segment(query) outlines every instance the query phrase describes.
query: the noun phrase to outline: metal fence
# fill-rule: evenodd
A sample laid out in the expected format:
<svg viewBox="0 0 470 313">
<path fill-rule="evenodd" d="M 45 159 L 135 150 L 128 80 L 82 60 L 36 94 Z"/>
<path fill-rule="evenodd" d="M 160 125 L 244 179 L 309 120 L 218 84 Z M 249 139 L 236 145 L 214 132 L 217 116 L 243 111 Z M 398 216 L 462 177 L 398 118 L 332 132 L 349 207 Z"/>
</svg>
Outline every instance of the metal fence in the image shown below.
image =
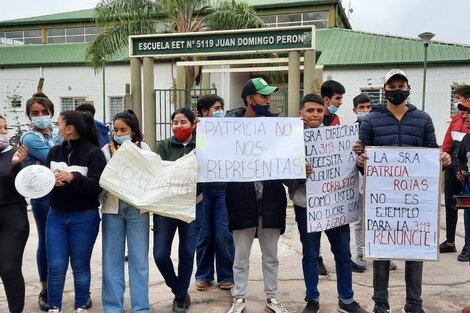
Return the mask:
<svg viewBox="0 0 470 313">
<path fill-rule="evenodd" d="M 217 94 L 217 88 L 205 89 L 173 89 L 156 89 L 155 91 L 156 119 L 156 141 L 158 142 L 171 136 L 172 135 L 171 124 L 171 114 L 176 108 L 177 99 L 182 99 L 184 104 L 183 106 L 190 108 L 197 116 L 197 110 L 196 105 L 200 96 L 207 94 Z"/>
</svg>

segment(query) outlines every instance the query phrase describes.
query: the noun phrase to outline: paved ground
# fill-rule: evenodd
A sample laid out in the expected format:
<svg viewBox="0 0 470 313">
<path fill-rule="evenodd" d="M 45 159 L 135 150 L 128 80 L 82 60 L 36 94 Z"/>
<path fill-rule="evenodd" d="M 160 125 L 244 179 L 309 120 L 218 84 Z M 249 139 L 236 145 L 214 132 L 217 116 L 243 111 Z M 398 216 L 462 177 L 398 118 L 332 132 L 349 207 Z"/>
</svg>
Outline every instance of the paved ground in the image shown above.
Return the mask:
<svg viewBox="0 0 470 313">
<path fill-rule="evenodd" d="M 463 306 L 470 305 L 470 264 L 456 261 L 457 253 L 441 255 L 440 262 L 427 262 L 424 267 L 423 292 L 424 306 L 427 313 L 460 313 Z M 301 312 L 303 307 L 304 287 L 301 265 L 301 246 L 295 223 L 293 209 L 288 208 L 288 224 L 285 235 L 281 237 L 280 248 L 279 299 L 290 312 Z M 37 241 L 37 235 L 33 217 L 30 212 L 31 233 L 26 248 L 23 267 L 26 283 L 26 300 L 25 313 L 41 313 L 37 306 L 37 296 L 40 290 L 35 259 L 35 252 Z M 188 311 L 194 313 L 226 313 L 231 302 L 230 292 L 221 290 L 214 286 L 203 292 L 197 291 L 192 282 L 190 294 L 194 302 Z M 326 236 L 322 236 L 323 253 L 326 265 L 330 273 L 327 277 L 321 277 L 319 287 L 321 294 L 321 311 L 325 313 L 336 312 L 337 296 L 333 257 Z M 264 298 L 259 247 L 254 243 L 252 252 L 250 278 L 246 313 L 258 313 L 264 310 Z M 171 312 L 172 294 L 165 285 L 149 252 L 150 274 L 150 299 L 153 312 L 166 313 Z M 92 261 L 92 279 L 91 292 L 94 304 L 89 313 L 101 312 L 101 235 L 99 235 L 94 249 Z M 369 311 L 373 309 L 372 294 L 372 271 L 370 267 L 365 273 L 353 274 L 353 284 L 356 300 Z M 400 313 L 405 301 L 404 262 L 397 262 L 399 268 L 390 275 L 390 299 L 393 313 Z M 69 270 L 66 282 L 63 313 L 73 313 L 73 285 L 72 274 Z M 460 211 L 457 241 L 458 249 L 463 246 L 463 217 Z M 5 295 L 0 287 L 0 312 L 8 312 Z M 441 239 L 445 236 L 444 223 L 444 209 L 441 213 Z M 126 290 L 126 313 L 129 312 L 129 294 Z"/>
</svg>

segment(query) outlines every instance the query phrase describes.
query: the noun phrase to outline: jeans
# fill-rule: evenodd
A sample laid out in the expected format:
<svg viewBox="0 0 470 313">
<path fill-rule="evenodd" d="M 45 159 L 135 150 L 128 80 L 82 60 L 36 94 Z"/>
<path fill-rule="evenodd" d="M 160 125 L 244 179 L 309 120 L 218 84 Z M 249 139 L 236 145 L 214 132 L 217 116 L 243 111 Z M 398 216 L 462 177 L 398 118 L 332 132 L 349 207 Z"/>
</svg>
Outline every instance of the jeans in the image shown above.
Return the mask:
<svg viewBox="0 0 470 313">
<path fill-rule="evenodd" d="M 103 255 L 102 264 L 103 268 L 102 289 L 102 295 L 103 311 L 106 313 L 120 313 L 124 311 L 124 301 L 125 279 L 124 271 L 125 243 L 127 237 L 128 254 L 129 280 L 131 307 L 132 313 L 150 313 L 150 308 L 148 294 L 149 269 L 148 264 L 149 236 L 149 213 L 140 214 L 140 210 L 120 200 L 118 214 L 108 214 L 104 213 L 102 216 L 102 235 L 103 239 L 102 246 Z"/>
<path fill-rule="evenodd" d="M 48 269 L 46 250 L 46 226 L 47 218 L 50 208 L 50 194 L 49 194 L 41 198 L 35 199 L 31 199 L 32 210 L 36 225 L 37 229 L 38 237 L 38 244 L 36 256 L 36 260 L 38 269 L 40 283 L 47 283 Z"/>
<path fill-rule="evenodd" d="M 46 236 L 46 246 L 48 261 L 48 273 L 47 282 L 49 307 L 61 309 L 63 292 L 66 274 L 69 262 L 70 261 L 73 273 L 75 296 L 75 308 L 81 308 L 86 305 L 89 295 L 90 281 L 91 277 L 90 268 L 90 261 L 93 248 L 99 229 L 100 218 L 97 208 L 84 211 L 70 212 L 59 211 L 51 208 L 47 219 Z"/>
<path fill-rule="evenodd" d="M 406 303 L 405 307 L 406 311 L 418 312 L 422 307 L 421 290 L 422 292 L 422 279 L 423 261 L 405 261 L 405 272 L 406 294 Z M 372 297 L 376 304 L 388 304 L 388 290 L 390 267 L 390 260 L 385 260 L 383 261 L 373 261 L 373 279 L 374 293 Z"/>
<path fill-rule="evenodd" d="M 8 302 L 9 312 L 14 313 L 19 313 L 23 312 L 25 300 L 25 284 L 22 272 L 22 263 L 24 250 L 29 234 L 29 224 L 25 203 L 14 204 L 0 205 L 0 275 Z"/>
<path fill-rule="evenodd" d="M 214 281 L 214 255 L 218 282 L 233 282 L 233 263 L 235 251 L 232 235 L 228 228 L 228 220 L 227 209 L 225 203 L 225 188 L 212 188 L 204 190 L 203 199 L 203 205 L 199 206 L 196 215 L 196 228 L 198 235 L 197 248 L 196 252 L 197 268 L 195 276 L 196 280 L 209 281 Z"/>
<path fill-rule="evenodd" d="M 194 256 L 196 247 L 197 237 L 195 226 L 195 221 L 187 223 L 177 219 L 162 216 L 155 214 L 153 215 L 154 231 L 154 242 L 153 253 L 155 262 L 165 281 L 166 285 L 170 288 L 176 299 L 184 299 L 187 295 L 192 273 L 194 262 Z M 178 231 L 179 240 L 178 253 L 178 274 L 176 274 L 173 263 L 171 259 L 171 247 L 177 229 Z M 201 201 L 197 206 L 203 205 Z"/>
<path fill-rule="evenodd" d="M 319 254 L 321 232 L 307 233 L 307 217 L 306 208 L 294 205 L 296 220 L 302 245 L 302 264 L 306 289 L 305 301 L 312 300 L 319 301 L 318 280 L 318 274 L 317 261 Z M 352 289 L 352 269 L 350 249 L 350 233 L 349 224 L 324 231 L 328 238 L 331 245 L 331 251 L 333 252 L 335 260 L 337 277 L 337 290 L 340 300 L 347 305 L 354 301 L 354 293 Z"/>
</svg>

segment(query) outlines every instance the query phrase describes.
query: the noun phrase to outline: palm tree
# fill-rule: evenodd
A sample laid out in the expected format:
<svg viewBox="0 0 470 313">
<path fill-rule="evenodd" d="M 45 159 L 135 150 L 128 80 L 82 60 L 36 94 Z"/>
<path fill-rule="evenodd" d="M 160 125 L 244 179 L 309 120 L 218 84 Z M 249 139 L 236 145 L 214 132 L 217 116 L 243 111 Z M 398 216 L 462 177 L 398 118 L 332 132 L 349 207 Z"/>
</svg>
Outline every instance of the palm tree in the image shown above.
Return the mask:
<svg viewBox="0 0 470 313">
<path fill-rule="evenodd" d="M 103 0 L 96 6 L 96 20 L 99 26 L 103 26 L 103 32 L 87 47 L 87 58 L 93 67 L 99 70 L 103 63 L 128 47 L 128 37 L 132 35 L 149 34 L 167 32 L 199 32 L 205 30 L 220 30 L 254 28 L 264 27 L 264 23 L 256 14 L 255 10 L 243 0 L 225 0 L 217 1 L 215 6 L 210 5 L 210 0 Z M 192 88 L 200 70 L 196 67 L 187 67 L 187 76 L 186 88 Z M 194 60 L 194 57 L 186 57 L 181 60 Z"/>
</svg>

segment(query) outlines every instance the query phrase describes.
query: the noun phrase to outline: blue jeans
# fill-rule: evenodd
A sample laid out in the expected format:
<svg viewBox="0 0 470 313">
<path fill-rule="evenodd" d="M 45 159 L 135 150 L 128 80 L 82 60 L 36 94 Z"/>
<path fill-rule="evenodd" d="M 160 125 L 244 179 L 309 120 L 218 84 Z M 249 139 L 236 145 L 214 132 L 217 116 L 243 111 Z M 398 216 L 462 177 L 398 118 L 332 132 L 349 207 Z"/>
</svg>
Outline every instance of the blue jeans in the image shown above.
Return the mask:
<svg viewBox="0 0 470 313">
<path fill-rule="evenodd" d="M 307 217 L 306 208 L 294 205 L 296 219 L 303 251 L 302 263 L 306 292 L 305 301 L 312 300 L 319 301 L 318 280 L 318 274 L 317 261 L 319 254 L 320 241 L 321 237 L 321 232 L 307 233 Z M 331 250 L 334 255 L 336 265 L 337 281 L 337 291 L 340 299 L 343 303 L 348 304 L 354 302 L 354 293 L 352 289 L 352 269 L 350 249 L 350 233 L 349 224 L 324 231 L 328 238 L 331 245 Z"/>
<path fill-rule="evenodd" d="M 103 257 L 102 262 L 103 266 L 102 279 L 102 295 L 103 311 L 107 313 L 119 313 L 123 312 L 125 281 L 124 271 L 125 243 L 127 237 L 128 253 L 129 281 L 131 304 L 131 311 L 134 313 L 150 313 L 150 308 L 148 294 L 148 282 L 149 278 L 148 269 L 149 231 L 149 213 L 140 214 L 139 210 L 123 201 L 119 201 L 119 209 L 118 214 L 112 214 L 102 213 L 102 219 Z"/>
<path fill-rule="evenodd" d="M 196 280 L 209 281 L 214 281 L 214 255 L 216 261 L 215 265 L 217 273 L 217 282 L 233 282 L 234 245 L 232 235 L 228 228 L 228 220 L 227 209 L 225 203 L 225 189 L 211 188 L 205 190 L 203 196 L 203 205 L 199 206 L 196 215 L 196 230 L 198 234 L 197 248 L 196 252 L 197 268 L 195 276 Z"/>
<path fill-rule="evenodd" d="M 50 209 L 50 194 L 49 194 L 41 198 L 35 199 L 31 199 L 32 210 L 36 225 L 37 229 L 38 237 L 38 244 L 36 256 L 36 260 L 38 269 L 39 277 L 40 282 L 43 283 L 47 282 L 48 268 L 46 252 L 46 246 L 45 237 L 47 217 Z"/>
<path fill-rule="evenodd" d="M 170 288 L 176 299 L 185 299 L 189 287 L 194 263 L 194 256 L 196 247 L 197 237 L 195 226 L 195 221 L 187 223 L 177 219 L 162 216 L 155 214 L 153 215 L 154 229 L 154 242 L 153 253 L 155 262 L 165 281 L 166 285 Z M 174 266 L 171 257 L 171 252 L 172 244 L 177 228 L 179 237 L 178 256 L 178 276 L 175 272 Z M 202 201 L 198 206 L 202 205 Z"/>
<path fill-rule="evenodd" d="M 99 229 L 100 218 L 97 208 L 84 211 L 72 212 L 67 212 L 56 210 L 51 208 L 47 219 L 46 236 L 46 248 L 48 260 L 48 275 L 47 279 L 48 293 L 48 300 L 50 308 L 56 308 L 61 309 L 63 292 L 66 274 L 69 262 L 70 261 L 73 272 L 75 296 L 75 308 L 81 308 L 85 306 L 89 297 L 90 279 L 90 261 L 93 248 Z"/>
</svg>

